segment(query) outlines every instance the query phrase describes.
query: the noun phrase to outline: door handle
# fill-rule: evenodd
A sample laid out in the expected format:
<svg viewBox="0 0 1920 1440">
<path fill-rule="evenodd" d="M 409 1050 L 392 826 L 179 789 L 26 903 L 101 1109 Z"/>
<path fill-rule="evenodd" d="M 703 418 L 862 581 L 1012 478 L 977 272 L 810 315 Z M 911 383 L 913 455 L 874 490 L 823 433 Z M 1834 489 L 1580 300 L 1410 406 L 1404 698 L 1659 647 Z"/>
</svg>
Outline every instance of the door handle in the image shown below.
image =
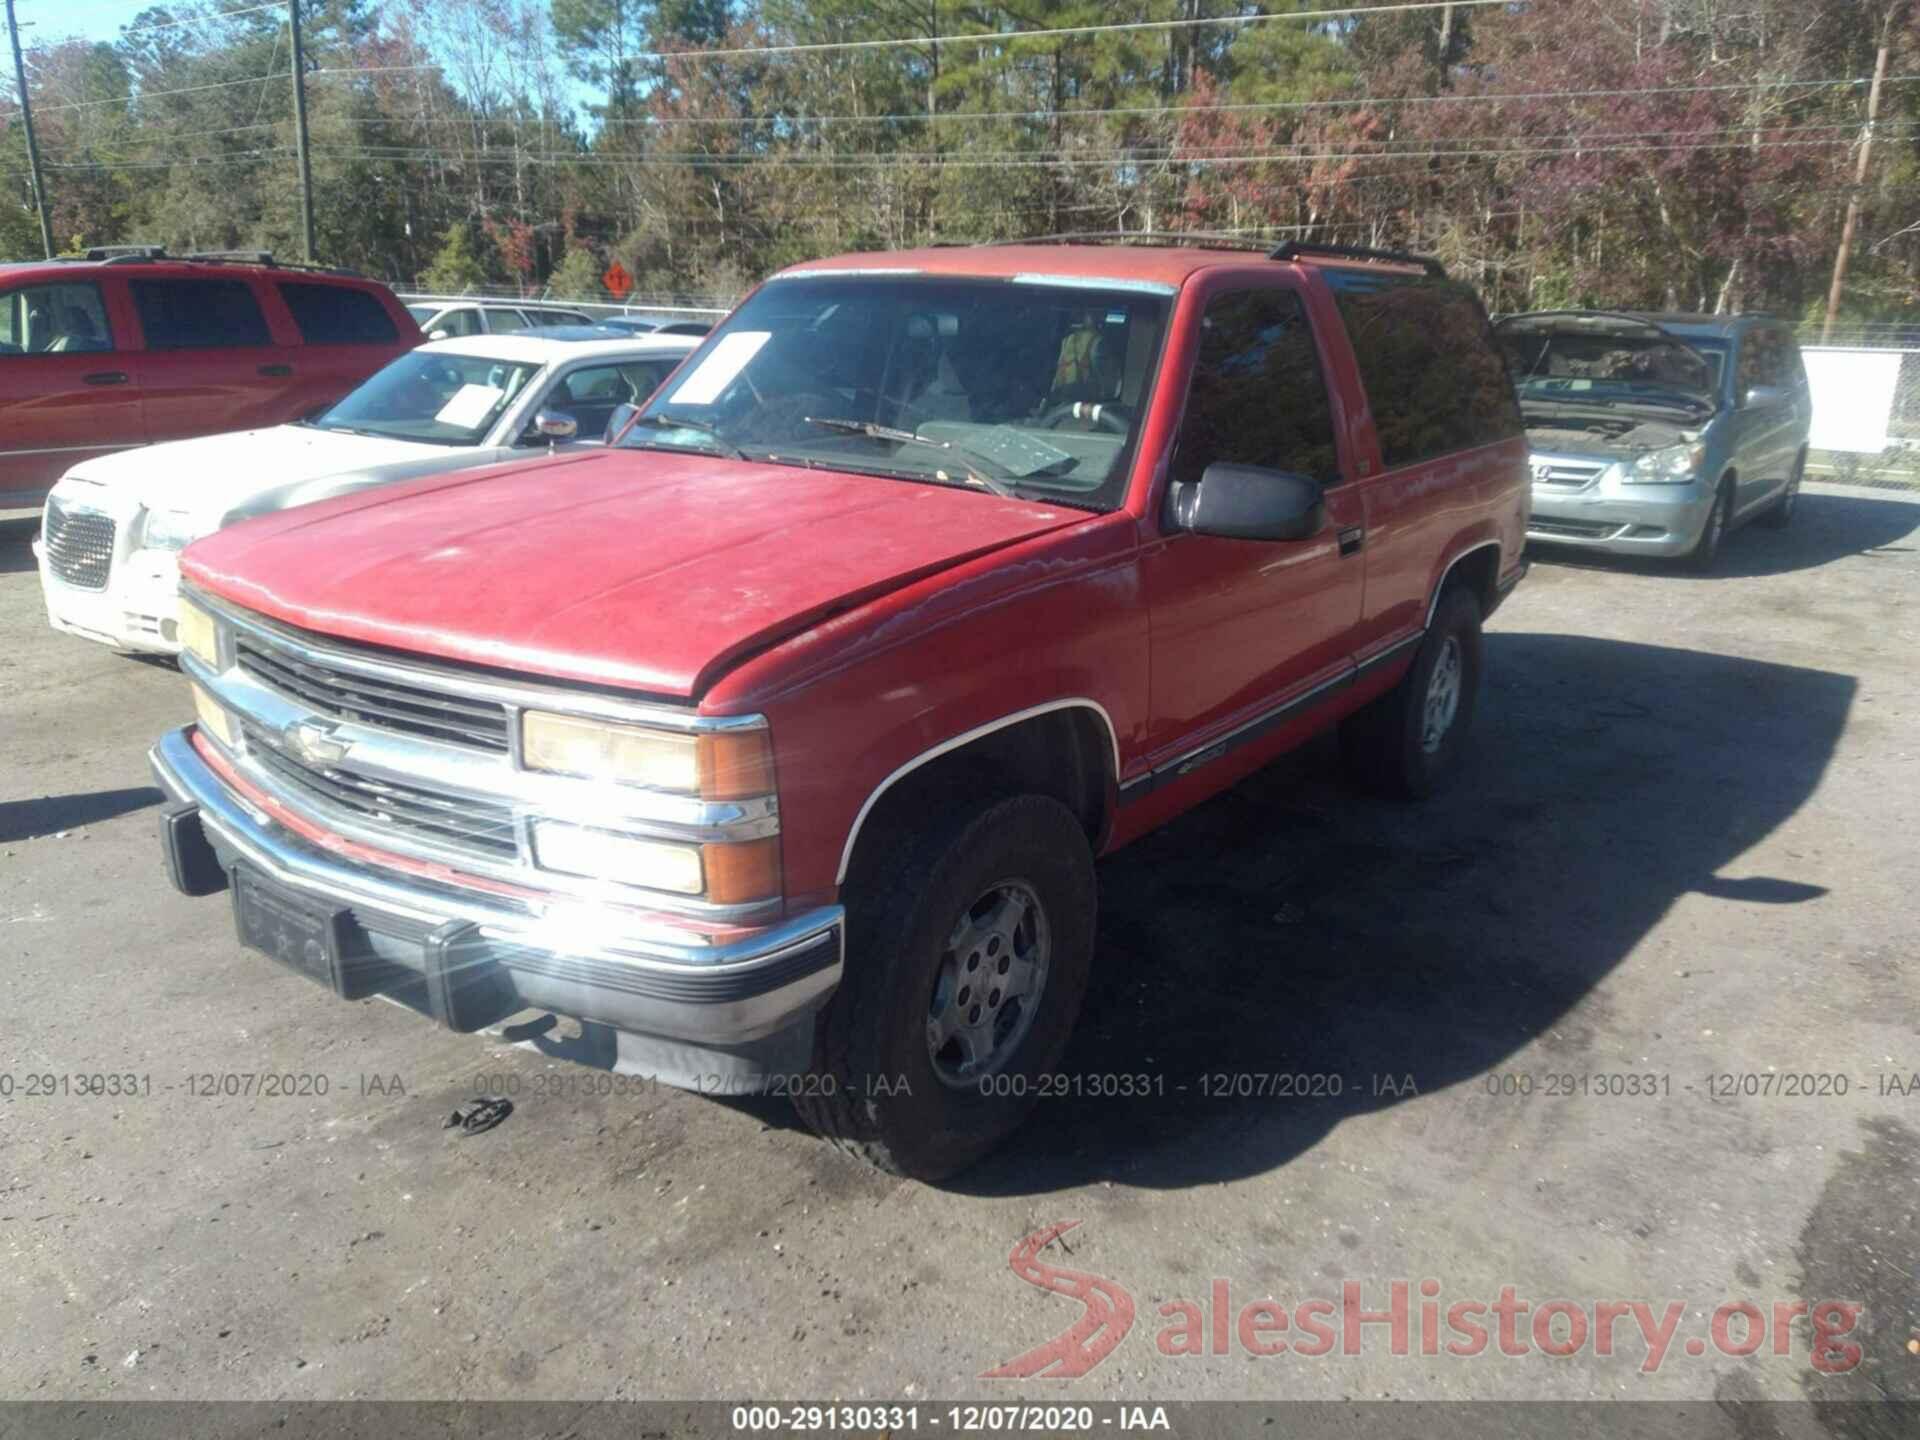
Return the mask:
<svg viewBox="0 0 1920 1440">
<path fill-rule="evenodd" d="M 129 377 L 126 372 L 117 370 L 88 373 L 82 378 L 85 384 L 99 386 L 106 386 L 122 384 L 128 381 Z"/>
<path fill-rule="evenodd" d="M 1364 528 L 1355 526 L 1344 528 L 1338 532 L 1338 544 L 1340 556 L 1345 557 L 1356 553 L 1362 548 L 1364 540 Z"/>
<path fill-rule="evenodd" d="M 293 374 L 293 367 L 289 364 L 271 364 L 259 366 L 257 373 L 262 377 L 279 378 L 287 377 Z"/>
</svg>

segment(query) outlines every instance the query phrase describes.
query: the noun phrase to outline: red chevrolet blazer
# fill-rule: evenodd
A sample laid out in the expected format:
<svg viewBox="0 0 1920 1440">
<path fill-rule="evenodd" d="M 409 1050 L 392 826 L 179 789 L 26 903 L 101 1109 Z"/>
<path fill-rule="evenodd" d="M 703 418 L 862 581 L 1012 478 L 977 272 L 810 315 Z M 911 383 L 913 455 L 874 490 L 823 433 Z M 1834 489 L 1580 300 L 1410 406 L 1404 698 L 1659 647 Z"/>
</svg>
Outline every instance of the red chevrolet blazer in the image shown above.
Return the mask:
<svg viewBox="0 0 1920 1440">
<path fill-rule="evenodd" d="M 1481 680 L 1481 623 L 1522 575 L 1529 453 L 1509 380 L 1478 300 L 1430 261 L 1384 252 L 1030 244 L 840 257 L 784 270 L 752 293 L 641 409 L 616 413 L 606 447 L 382 489 L 239 524 L 184 552 L 181 632 L 196 719 L 155 746 L 168 866 L 186 894 L 231 890 L 240 939 L 347 998 L 387 994 L 460 1031 L 524 1020 L 552 1052 L 701 1089 L 786 1092 L 820 1132 L 897 1172 L 936 1178 L 969 1163 L 1014 1128 L 1061 1056 L 1094 966 L 1097 860 L 1332 725 L 1363 782 L 1414 797 L 1442 783 L 1462 758 Z"/>
<path fill-rule="evenodd" d="M 0 265 L 0 508 L 38 504 L 70 466 L 108 451 L 226 431 L 287 423 L 335 400 L 423 338 L 412 317 L 384 285 L 350 273 L 276 264 L 264 253 L 169 258 L 155 248 L 92 250 L 82 258 Z"/>
</svg>

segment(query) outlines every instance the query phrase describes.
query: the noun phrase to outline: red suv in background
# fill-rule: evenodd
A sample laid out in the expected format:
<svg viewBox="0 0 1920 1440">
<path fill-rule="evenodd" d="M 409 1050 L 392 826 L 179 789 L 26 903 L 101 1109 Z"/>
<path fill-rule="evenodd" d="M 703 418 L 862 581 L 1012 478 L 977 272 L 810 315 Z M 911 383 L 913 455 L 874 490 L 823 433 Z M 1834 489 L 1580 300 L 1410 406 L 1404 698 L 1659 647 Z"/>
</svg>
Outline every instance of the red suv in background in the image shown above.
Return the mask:
<svg viewBox="0 0 1920 1440">
<path fill-rule="evenodd" d="M 413 319 L 385 285 L 349 272 L 279 264 L 266 252 L 168 257 L 157 248 L 91 250 L 79 258 L 0 265 L 0 507 L 37 505 L 70 466 L 107 451 L 217 432 L 285 423 L 331 402 L 423 338 Z"/>
</svg>

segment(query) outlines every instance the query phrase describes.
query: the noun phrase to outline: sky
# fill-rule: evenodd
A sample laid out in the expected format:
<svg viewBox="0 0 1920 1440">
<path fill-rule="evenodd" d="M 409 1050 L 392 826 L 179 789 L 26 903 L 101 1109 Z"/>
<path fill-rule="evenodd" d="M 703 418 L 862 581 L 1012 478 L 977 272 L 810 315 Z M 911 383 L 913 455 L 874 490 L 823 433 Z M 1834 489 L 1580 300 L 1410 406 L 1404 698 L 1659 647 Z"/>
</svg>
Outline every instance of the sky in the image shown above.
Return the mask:
<svg viewBox="0 0 1920 1440">
<path fill-rule="evenodd" d="M 91 40 L 111 40 L 117 38 L 121 27 L 154 4 L 154 0 L 70 0 L 17 0 L 16 7 L 23 46 L 77 36 Z"/>
</svg>

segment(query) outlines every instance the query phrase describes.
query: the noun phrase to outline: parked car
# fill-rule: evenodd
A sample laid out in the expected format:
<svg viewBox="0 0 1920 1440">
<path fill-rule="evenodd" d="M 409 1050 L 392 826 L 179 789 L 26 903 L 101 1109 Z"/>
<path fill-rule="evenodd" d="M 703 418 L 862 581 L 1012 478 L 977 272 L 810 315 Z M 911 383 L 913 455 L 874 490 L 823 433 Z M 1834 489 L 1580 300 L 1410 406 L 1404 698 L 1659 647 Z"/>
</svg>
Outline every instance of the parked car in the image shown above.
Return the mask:
<svg viewBox="0 0 1920 1440">
<path fill-rule="evenodd" d="M 283 264 L 264 252 L 169 257 L 157 246 L 93 250 L 78 258 L 0 265 L 0 508 L 40 504 L 60 475 L 77 462 L 118 450 L 225 430 L 283 423 L 332 402 L 423 337 L 387 287 L 349 272 Z"/>
<path fill-rule="evenodd" d="M 565 450 L 600 443 L 614 408 L 647 397 L 698 343 L 687 338 L 623 337 L 591 327 L 556 327 L 536 332 L 432 342 L 394 360 L 331 408 L 293 424 L 200 438 L 98 457 L 74 467 L 50 493 L 36 552 L 49 620 L 54 628 L 127 651 L 173 654 L 181 648 L 176 623 L 177 554 L 189 542 L 239 520 L 407 478 L 485 466 L 533 448 Z"/>
<path fill-rule="evenodd" d="M 1727 532 L 1754 518 L 1780 527 L 1790 522 L 1805 471 L 1812 406 L 1803 363 L 1790 325 L 1766 316 L 1653 315 L 1578 311 L 1505 316 L 1496 327 L 1516 379 L 1532 447 L 1533 489 L 1529 539 L 1614 553 L 1686 558 L 1695 569 L 1711 570 Z"/>
<path fill-rule="evenodd" d="M 460 302 L 413 302 L 406 307 L 426 336 L 435 340 L 483 334 L 511 333 L 553 326 L 574 326 L 594 323 L 591 317 L 581 311 L 559 307 L 511 302 L 464 301 Z"/>
<path fill-rule="evenodd" d="M 653 333 L 659 329 L 659 322 L 637 317 L 622 315 L 600 317 L 596 322 L 601 325 L 637 334 Z"/>
<path fill-rule="evenodd" d="M 1481 682 L 1481 624 L 1523 574 L 1527 449 L 1512 387 L 1478 300 L 1433 263 L 1384 252 L 1029 244 L 848 257 L 789 268 L 755 291 L 643 408 L 615 420 L 618 448 L 413 483 L 237 525 L 186 550 L 180 632 L 197 721 L 157 743 L 167 864 L 188 895 L 232 889 L 240 939 L 346 997 L 387 993 L 462 1031 L 531 1007 L 582 1022 L 552 1051 L 706 1090 L 787 1092 L 820 1132 L 896 1172 L 936 1178 L 970 1162 L 1012 1129 L 1061 1057 L 1094 967 L 1096 857 L 1151 830 L 1331 725 L 1368 783 L 1409 797 L 1431 793 L 1461 764 Z"/>
<path fill-rule="evenodd" d="M 656 327 L 655 333 L 698 337 L 708 335 L 713 328 L 713 323 L 708 321 L 690 320 L 665 323 Z"/>
</svg>

